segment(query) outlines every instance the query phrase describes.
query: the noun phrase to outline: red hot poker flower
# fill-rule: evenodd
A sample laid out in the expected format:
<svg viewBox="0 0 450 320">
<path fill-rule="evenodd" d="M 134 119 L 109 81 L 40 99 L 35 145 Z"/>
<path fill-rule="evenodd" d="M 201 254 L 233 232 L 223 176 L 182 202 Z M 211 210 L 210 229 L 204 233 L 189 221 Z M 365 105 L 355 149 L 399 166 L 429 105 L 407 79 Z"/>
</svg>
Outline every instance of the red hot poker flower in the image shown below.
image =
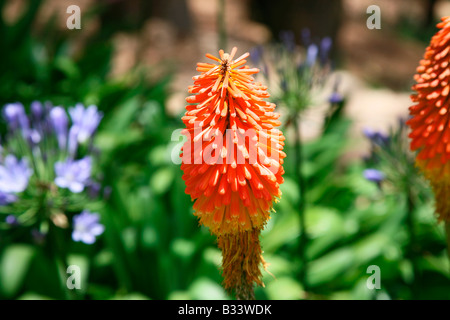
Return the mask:
<svg viewBox="0 0 450 320">
<path fill-rule="evenodd" d="M 412 118 L 406 122 L 412 130 L 409 136 L 411 140 L 410 149 L 419 151 L 416 158 L 416 163 L 431 183 L 436 198 L 436 210 L 439 220 L 450 221 L 450 201 L 448 197 L 450 189 L 450 124 L 449 120 L 450 112 L 449 94 L 450 90 L 450 17 L 443 17 L 442 22 L 437 25 L 440 29 L 432 38 L 421 61 L 414 78 L 417 83 L 411 88 L 417 92 L 411 96 L 412 101 L 417 103 L 409 108 Z"/>
<path fill-rule="evenodd" d="M 250 68 L 245 65 L 249 52 L 233 60 L 237 50 L 233 48 L 230 54 L 219 51 L 220 58 L 207 54 L 205 55 L 216 63 L 197 63 L 197 69 L 201 74 L 193 77 L 194 85 L 189 87 L 190 96 L 185 100 L 191 105 L 186 106 L 186 113 L 182 119 L 186 127 L 183 133 L 188 137 L 183 147 L 182 162 L 183 178 L 186 184 L 186 192 L 194 201 L 194 214 L 199 217 L 199 222 L 209 228 L 212 233 L 218 236 L 218 243 L 223 255 L 223 266 L 224 286 L 229 291 L 234 291 L 238 298 L 251 298 L 253 294 L 253 284 L 263 285 L 261 279 L 260 264 L 264 266 L 259 240 L 260 232 L 270 217 L 273 204 L 281 195 L 279 187 L 283 180 L 284 137 L 281 131 L 276 128 L 280 125 L 279 114 L 274 112 L 275 104 L 263 100 L 269 97 L 266 86 L 254 81 L 252 75 L 260 71 L 255 68 Z"/>
</svg>

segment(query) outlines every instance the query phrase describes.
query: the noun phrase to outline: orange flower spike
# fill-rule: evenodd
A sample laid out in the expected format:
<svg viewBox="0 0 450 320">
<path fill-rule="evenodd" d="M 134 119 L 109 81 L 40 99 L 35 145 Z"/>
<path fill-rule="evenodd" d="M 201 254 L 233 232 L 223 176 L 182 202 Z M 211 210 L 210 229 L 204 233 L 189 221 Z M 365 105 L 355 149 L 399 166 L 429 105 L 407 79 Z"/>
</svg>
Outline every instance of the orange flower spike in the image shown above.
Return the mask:
<svg viewBox="0 0 450 320">
<path fill-rule="evenodd" d="M 219 51 L 220 58 L 207 54 L 205 56 L 216 63 L 197 63 L 197 69 L 201 74 L 193 77 L 194 84 L 188 88 L 192 96 L 185 99 L 190 105 L 186 106 L 186 113 L 182 119 L 186 127 L 183 133 L 188 137 L 183 147 L 182 162 L 183 178 L 186 184 L 186 191 L 194 202 L 194 213 L 202 224 L 218 237 L 218 245 L 222 251 L 224 286 L 230 293 L 234 292 L 238 299 L 253 299 L 253 288 L 254 284 L 263 286 L 260 267 L 265 267 L 259 240 L 260 233 L 269 219 L 273 204 L 281 195 L 279 187 L 283 180 L 284 136 L 276 127 L 280 125 L 279 114 L 274 112 L 275 104 L 263 100 L 269 97 L 266 87 L 254 81 L 253 74 L 258 73 L 258 69 L 245 66 L 248 52 L 233 60 L 238 49 L 234 47 L 230 54 Z"/>
<path fill-rule="evenodd" d="M 415 75 L 416 84 L 411 88 L 417 92 L 410 97 L 415 104 L 409 108 L 411 117 L 407 122 L 411 129 L 410 137 L 411 141 L 410 147 L 413 151 L 418 150 L 416 161 L 417 166 L 423 171 L 425 176 L 430 182 L 434 192 L 436 201 L 436 210 L 439 221 L 445 221 L 450 222 L 450 129 L 449 115 L 450 102 L 448 98 L 450 90 L 450 54 L 450 17 L 444 17 L 437 27 L 441 29 L 433 36 Z"/>
</svg>

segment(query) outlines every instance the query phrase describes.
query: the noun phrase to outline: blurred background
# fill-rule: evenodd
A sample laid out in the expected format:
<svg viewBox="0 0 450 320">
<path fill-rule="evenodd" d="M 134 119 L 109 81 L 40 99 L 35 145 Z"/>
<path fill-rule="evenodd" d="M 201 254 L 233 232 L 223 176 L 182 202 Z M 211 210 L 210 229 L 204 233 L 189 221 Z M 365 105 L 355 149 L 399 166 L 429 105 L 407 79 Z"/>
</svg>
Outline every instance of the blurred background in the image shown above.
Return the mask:
<svg viewBox="0 0 450 320">
<path fill-rule="evenodd" d="M 450 2 L 435 0 L 316 0 L 168 0 L 164 1 L 124 0 L 0 0 L 0 106 L 20 101 L 28 112 L 33 101 L 49 101 L 66 109 L 80 102 L 86 105 L 96 105 L 103 116 L 93 140 L 97 156 L 96 174 L 102 191 L 93 208 L 99 213 L 104 232 L 90 245 L 71 240 L 71 226 L 61 225 L 62 245 L 67 263 L 81 266 L 81 288 L 68 295 L 61 281 L 61 271 L 48 250 L 50 239 L 38 222 L 24 225 L 7 222 L 8 215 L 20 216 L 21 212 L 0 211 L 0 299 L 229 299 L 221 286 L 221 254 L 208 230 L 198 226 L 179 166 L 170 159 L 180 141 L 172 141 L 172 132 L 181 128 L 188 86 L 192 84 L 197 62 L 207 62 L 206 52 L 216 55 L 221 47 L 227 52 L 237 45 L 239 54 L 251 52 L 248 64 L 259 67 L 262 71 L 257 80 L 267 84 L 280 113 L 286 138 L 285 182 L 281 187 L 283 195 L 261 237 L 264 254 L 271 274 L 264 272 L 265 288 L 256 288 L 256 299 L 450 299 L 450 279 L 444 229 L 434 216 L 432 195 L 427 184 L 415 170 L 405 127 L 415 70 L 441 17 L 450 14 Z M 297 71 L 307 64 L 313 72 L 292 75 L 309 84 L 300 93 L 279 65 L 281 60 Z M 81 29 L 69 30 L 66 25 L 68 7 L 75 4 L 81 8 Z M 381 29 L 367 29 L 367 7 L 375 4 L 381 8 Z M 370 265 L 380 266 L 382 288 L 370 290 L 367 285 Z M 2 117 L 0 124 L 3 145 L 8 131 L 6 122 Z M 306 61 L 315 51 L 314 62 L 312 67 Z M 66 213 L 69 222 L 76 212 Z M 325 60 L 319 61 L 323 51 L 327 54 Z"/>
</svg>

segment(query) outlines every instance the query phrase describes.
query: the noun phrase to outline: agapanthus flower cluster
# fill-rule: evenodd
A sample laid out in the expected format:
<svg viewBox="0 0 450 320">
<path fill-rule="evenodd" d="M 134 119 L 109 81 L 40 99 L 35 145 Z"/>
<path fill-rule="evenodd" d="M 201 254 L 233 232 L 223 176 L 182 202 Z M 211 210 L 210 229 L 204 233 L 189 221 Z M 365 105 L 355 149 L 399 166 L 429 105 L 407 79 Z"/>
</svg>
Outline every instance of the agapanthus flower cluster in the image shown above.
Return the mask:
<svg viewBox="0 0 450 320">
<path fill-rule="evenodd" d="M 422 186 L 424 186 L 423 181 L 414 166 L 414 154 L 409 150 L 408 129 L 405 123 L 405 119 L 399 119 L 398 124 L 394 127 L 390 128 L 388 134 L 368 128 L 363 129 L 362 133 L 370 142 L 370 154 L 364 158 L 366 168 L 363 172 L 363 177 L 369 181 L 373 182 L 380 188 L 385 183 L 399 190 L 404 190 L 413 186 L 420 192 Z"/>
<path fill-rule="evenodd" d="M 94 155 L 92 143 L 93 136 L 102 118 L 102 114 L 95 105 L 86 107 L 80 103 L 67 110 L 60 106 L 35 101 L 30 104 L 29 115 L 22 103 L 10 103 L 4 106 L 2 114 L 6 124 L 6 132 L 2 138 L 0 162 L 0 220 L 8 227 L 25 226 L 44 235 L 50 223 L 61 228 L 69 227 L 68 216 L 84 210 L 86 206 L 95 202 L 89 195 L 91 189 L 99 189 L 98 184 L 93 176 Z M 95 227 L 81 227 L 80 221 L 87 221 L 87 216 L 92 214 L 88 211 L 83 211 L 79 218 L 73 217 L 73 240 L 91 244 L 103 230 L 98 223 L 98 216 L 94 214 L 96 223 Z"/>
<path fill-rule="evenodd" d="M 290 31 L 285 31 L 280 34 L 281 42 L 280 44 L 267 47 L 260 46 L 255 48 L 252 53 L 252 59 L 261 69 L 263 74 L 267 79 L 273 89 L 272 99 L 276 103 L 284 106 L 296 113 L 309 107 L 316 102 L 314 99 L 322 88 L 331 73 L 332 68 L 329 56 L 332 45 L 332 41 L 330 37 L 325 37 L 316 41 L 312 41 L 310 33 L 307 28 L 302 31 L 301 47 L 296 44 L 294 32 Z M 328 99 L 330 103 L 339 103 L 344 99 L 335 86 L 333 92 Z"/>
</svg>

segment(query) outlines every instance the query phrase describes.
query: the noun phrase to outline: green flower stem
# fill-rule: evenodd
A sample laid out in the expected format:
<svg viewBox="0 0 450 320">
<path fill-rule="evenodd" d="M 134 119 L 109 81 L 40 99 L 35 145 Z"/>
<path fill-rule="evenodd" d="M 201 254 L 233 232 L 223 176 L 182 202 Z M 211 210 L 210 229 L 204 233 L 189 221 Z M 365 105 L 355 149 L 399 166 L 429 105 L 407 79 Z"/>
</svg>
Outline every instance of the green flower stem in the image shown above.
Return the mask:
<svg viewBox="0 0 450 320">
<path fill-rule="evenodd" d="M 308 289 L 308 281 L 307 283 L 308 275 L 308 263 L 305 252 L 306 252 L 306 245 L 308 241 L 308 237 L 305 224 L 305 215 L 306 203 L 305 199 L 306 191 L 306 182 L 302 172 L 303 156 L 300 127 L 300 121 L 298 115 L 294 115 L 292 121 L 294 127 L 295 133 L 295 173 L 300 190 L 299 215 L 299 230 L 300 234 L 299 241 L 299 248 L 298 250 L 302 266 L 300 270 L 299 277 L 300 282 L 303 286 L 306 292 Z"/>
<path fill-rule="evenodd" d="M 218 13 L 217 20 L 217 24 L 219 32 L 219 49 L 222 49 L 226 51 L 227 41 L 226 25 L 225 20 L 225 0 L 219 0 Z"/>
<path fill-rule="evenodd" d="M 54 261 L 57 272 L 57 275 L 60 283 L 61 289 L 64 295 L 65 299 L 70 300 L 72 299 L 71 291 L 67 288 L 67 284 L 66 271 L 68 267 L 67 258 L 64 249 L 64 241 L 63 237 L 62 230 L 51 222 L 49 223 L 48 238 L 48 246 L 50 255 L 50 259 Z"/>
<path fill-rule="evenodd" d="M 411 193 L 410 187 L 408 184 L 406 187 L 406 198 L 407 204 L 406 221 L 409 237 L 409 246 L 407 256 L 408 254 L 413 270 L 414 278 L 413 282 L 412 289 L 413 298 L 417 298 L 417 296 L 420 291 L 420 280 L 421 282 L 420 271 L 417 262 L 418 253 L 417 250 L 417 245 L 416 234 L 414 226 L 414 213 L 415 209 L 413 196 Z"/>
<path fill-rule="evenodd" d="M 445 231 L 446 235 L 447 249 L 449 261 L 450 264 L 450 221 L 446 221 L 445 224 Z"/>
</svg>

